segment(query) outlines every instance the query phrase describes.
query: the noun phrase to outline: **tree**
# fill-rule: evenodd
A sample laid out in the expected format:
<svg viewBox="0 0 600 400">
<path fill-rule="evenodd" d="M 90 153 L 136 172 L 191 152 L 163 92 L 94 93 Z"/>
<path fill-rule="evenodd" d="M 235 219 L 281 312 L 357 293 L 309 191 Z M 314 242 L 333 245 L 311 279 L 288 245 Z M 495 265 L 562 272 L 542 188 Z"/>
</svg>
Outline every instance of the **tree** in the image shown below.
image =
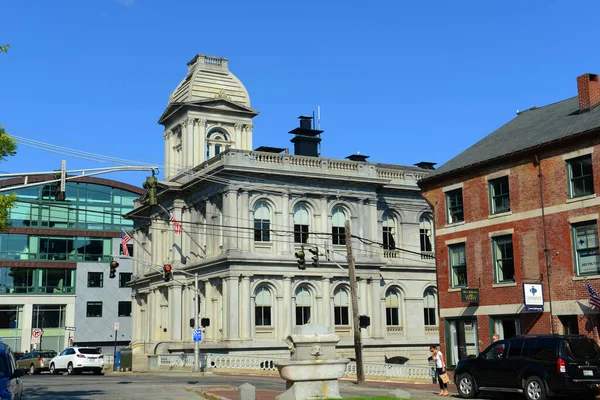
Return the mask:
<svg viewBox="0 0 600 400">
<path fill-rule="evenodd" d="M 13 207 L 16 200 L 16 196 L 14 193 L 10 195 L 0 195 L 0 231 L 6 230 L 10 225 L 10 221 L 8 220 L 9 214 L 9 209 Z M 16 154 L 16 142 L 5 132 L 4 128 L 0 125 L 0 161 L 5 160 L 7 156 L 11 156 Z M 0 47 L 0 52 L 6 53 L 9 47 L 9 44 Z"/>
</svg>

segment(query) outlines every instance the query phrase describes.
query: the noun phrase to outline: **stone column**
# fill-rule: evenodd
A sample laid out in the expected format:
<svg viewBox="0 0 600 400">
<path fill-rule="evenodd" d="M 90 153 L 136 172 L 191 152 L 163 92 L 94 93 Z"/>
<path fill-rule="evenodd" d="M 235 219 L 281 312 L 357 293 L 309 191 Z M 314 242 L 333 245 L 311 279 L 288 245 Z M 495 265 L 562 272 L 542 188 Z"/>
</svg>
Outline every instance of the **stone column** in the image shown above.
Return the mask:
<svg viewBox="0 0 600 400">
<path fill-rule="evenodd" d="M 371 306 L 372 316 L 371 320 L 372 330 L 372 336 L 375 338 L 383 338 L 383 332 L 382 327 L 383 323 L 381 305 L 381 291 L 380 287 L 379 280 L 375 278 L 371 278 L 369 283 L 371 290 L 371 298 L 372 302 Z"/>
<path fill-rule="evenodd" d="M 371 235 L 367 238 L 376 242 L 382 242 L 382 236 L 381 234 L 382 230 L 378 226 L 377 202 L 377 198 L 370 199 L 370 204 L 371 204 L 368 208 L 369 214 L 367 214 L 369 217 L 367 222 L 369 227 L 371 228 L 370 231 L 366 229 L 366 233 Z M 398 240 L 399 239 L 397 236 L 397 245 L 399 245 Z"/>
<path fill-rule="evenodd" d="M 248 125 L 244 125 L 243 130 L 244 128 L 243 143 L 244 147 L 243 150 L 252 150 L 252 130 L 253 126 L 250 124 L 246 124 Z"/>
<path fill-rule="evenodd" d="M 234 126 L 234 137 L 232 141 L 234 142 L 232 146 L 233 148 L 238 149 L 243 149 L 242 133 L 243 125 L 244 124 L 236 123 Z"/>
<path fill-rule="evenodd" d="M 216 325 L 216 321 L 215 317 L 213 313 L 213 295 L 212 286 L 209 280 L 202 281 L 204 288 L 204 301 L 201 306 L 200 315 L 202 317 L 210 319 L 210 327 L 207 328 L 205 332 L 207 337 L 207 341 L 213 341 L 215 337 L 214 330 L 214 326 Z"/>
<path fill-rule="evenodd" d="M 290 193 L 285 193 L 281 195 L 282 197 L 282 230 L 285 232 L 293 230 L 293 223 L 292 225 L 292 229 L 290 229 L 291 210 L 290 209 Z M 280 239 L 283 239 L 282 248 L 282 254 L 287 255 L 291 253 L 291 247 L 294 239 L 293 235 L 289 236 L 284 236 Z"/>
<path fill-rule="evenodd" d="M 241 338 L 245 340 L 249 340 L 252 336 L 251 327 L 251 318 L 252 312 L 251 308 L 250 277 L 248 276 L 243 276 L 242 279 L 240 293 L 242 309 L 240 310 L 241 312 L 242 321 Z"/>
<path fill-rule="evenodd" d="M 182 337 L 182 286 L 178 284 L 174 284 L 169 287 L 169 317 L 170 321 L 169 326 L 169 330 L 170 332 L 168 336 L 174 341 L 181 341 Z"/>
<path fill-rule="evenodd" d="M 185 121 L 186 128 L 185 133 L 185 139 L 182 138 L 182 140 L 185 140 L 185 144 L 186 145 L 182 146 L 185 153 L 185 168 L 194 168 L 194 128 L 194 120 L 191 118 L 187 118 Z"/>
<path fill-rule="evenodd" d="M 322 322 L 324 326 L 331 326 L 331 306 L 332 298 L 330 284 L 330 277 L 323 277 L 321 283 L 323 296 L 322 309 L 321 307 L 322 313 Z"/>
<path fill-rule="evenodd" d="M 285 318 L 285 314 L 284 305 L 285 300 L 283 295 L 278 293 L 275 297 L 275 302 L 274 307 L 275 305 L 276 314 L 273 313 L 273 315 L 276 315 L 277 321 L 274 327 L 275 331 L 274 333 L 275 337 L 279 338 L 284 341 L 287 336 L 283 330 L 283 326 L 282 322 Z"/>
<path fill-rule="evenodd" d="M 367 280 L 361 277 L 357 277 L 358 283 L 359 308 L 359 315 L 370 315 L 368 299 L 368 289 Z M 369 337 L 373 326 L 372 324 L 366 329 L 361 330 L 363 338 Z"/>
<path fill-rule="evenodd" d="M 213 291 L 212 289 L 213 294 L 210 301 L 211 301 L 212 313 L 211 325 L 212 341 L 215 342 L 219 341 L 221 337 L 219 334 L 220 313 L 219 306 L 219 294 L 217 286 L 217 282 L 213 281 L 212 284 Z"/>
<path fill-rule="evenodd" d="M 197 126 L 195 133 L 195 154 L 194 158 L 195 162 L 194 165 L 199 165 L 206 160 L 206 119 L 194 119 Z"/>
<path fill-rule="evenodd" d="M 232 276 L 227 278 L 227 314 L 226 318 L 228 327 L 228 333 L 227 340 L 239 340 L 240 336 L 239 329 L 240 312 L 239 307 L 239 297 L 240 293 L 239 280 L 239 276 Z"/>
<path fill-rule="evenodd" d="M 321 225 L 317 231 L 327 233 L 325 232 L 330 232 L 328 221 L 328 200 L 326 196 L 321 196 L 319 201 L 320 207 Z M 323 246 L 327 248 L 331 248 L 330 243 L 331 245 L 331 239 L 325 238 L 321 240 Z M 329 240 L 329 243 L 326 242 Z"/>
<path fill-rule="evenodd" d="M 283 277 L 283 317 L 281 321 L 283 321 L 277 324 L 283 326 L 283 331 L 281 336 L 285 338 L 292 332 L 292 315 L 294 315 L 292 302 L 291 287 L 291 277 Z"/>
<path fill-rule="evenodd" d="M 228 290 L 229 286 L 228 278 L 221 278 L 221 294 L 222 292 L 221 301 L 221 306 L 219 312 L 219 320 L 221 323 L 222 340 L 229 340 L 230 337 L 229 332 L 229 302 L 231 301 Z"/>
<path fill-rule="evenodd" d="M 171 172 L 172 154 L 171 155 L 172 150 L 172 146 L 170 142 L 172 132 L 169 130 L 165 130 L 164 135 L 163 133 L 164 141 L 164 176 L 166 181 L 170 176 Z"/>
<path fill-rule="evenodd" d="M 250 251 L 250 239 L 253 232 L 249 229 L 250 225 L 249 204 L 249 192 L 245 189 L 240 189 L 239 204 L 238 206 L 240 210 L 239 226 L 245 228 L 241 231 L 242 243 L 241 247 L 243 251 Z"/>
<path fill-rule="evenodd" d="M 222 195 L 224 196 L 223 203 L 223 219 L 224 251 L 234 250 L 238 248 L 238 219 L 237 215 L 238 211 L 237 202 L 237 188 L 230 188 Z"/>
</svg>

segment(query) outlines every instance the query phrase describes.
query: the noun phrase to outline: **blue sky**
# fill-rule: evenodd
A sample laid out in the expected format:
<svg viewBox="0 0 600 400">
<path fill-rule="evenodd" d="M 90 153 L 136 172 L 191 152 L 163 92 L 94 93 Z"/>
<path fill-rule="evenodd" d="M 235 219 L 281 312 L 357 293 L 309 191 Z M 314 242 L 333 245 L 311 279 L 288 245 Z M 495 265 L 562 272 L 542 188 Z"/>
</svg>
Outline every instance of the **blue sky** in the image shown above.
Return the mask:
<svg viewBox="0 0 600 400">
<path fill-rule="evenodd" d="M 0 44 L 11 43 L 10 53 L 0 55 L 0 123 L 12 134 L 48 143 L 109 156 L 163 164 L 162 127 L 157 124 L 172 91 L 187 72 L 186 63 L 199 53 L 229 58 L 229 69 L 240 78 L 249 91 L 252 107 L 261 112 L 254 120 L 254 148 L 263 145 L 290 147 L 288 131 L 297 126 L 297 116 L 322 109 L 323 157 L 343 158 L 358 151 L 371 157 L 369 161 L 411 165 L 420 161 L 434 161 L 440 165 L 515 116 L 515 111 L 548 104 L 576 95 L 576 76 L 587 72 L 600 73 L 600 57 L 592 8 L 589 3 L 558 1 L 354 1 L 261 1 L 57 0 L 3 1 L 0 28 Z M 0 164 L 0 172 L 46 171 L 60 168 L 60 160 L 66 158 L 68 169 L 97 168 L 106 165 L 21 146 L 16 156 Z M 103 175 L 141 186 L 147 172 Z"/>
</svg>

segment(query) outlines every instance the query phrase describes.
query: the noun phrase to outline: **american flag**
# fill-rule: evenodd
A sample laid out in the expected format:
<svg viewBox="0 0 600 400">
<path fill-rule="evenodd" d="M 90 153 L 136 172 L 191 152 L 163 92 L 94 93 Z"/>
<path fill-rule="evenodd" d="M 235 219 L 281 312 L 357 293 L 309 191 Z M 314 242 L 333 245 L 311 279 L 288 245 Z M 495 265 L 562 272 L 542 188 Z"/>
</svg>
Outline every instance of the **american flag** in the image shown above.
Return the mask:
<svg viewBox="0 0 600 400">
<path fill-rule="evenodd" d="M 126 256 L 130 256 L 129 251 L 127 245 L 131 239 L 131 238 L 128 233 L 124 230 L 122 228 L 122 235 L 121 233 L 122 241 L 122 245 L 123 255 Z"/>
<path fill-rule="evenodd" d="M 588 281 L 586 281 L 587 289 L 588 289 L 589 301 L 590 304 L 598 309 L 600 309 L 600 296 L 598 296 L 597 292 L 593 289 Z"/>
<path fill-rule="evenodd" d="M 182 226 L 181 225 L 170 212 L 163 207 L 161 205 L 161 207 L 166 214 L 170 222 L 172 222 L 174 226 L 174 230 L 175 234 L 181 234 L 182 230 Z"/>
</svg>

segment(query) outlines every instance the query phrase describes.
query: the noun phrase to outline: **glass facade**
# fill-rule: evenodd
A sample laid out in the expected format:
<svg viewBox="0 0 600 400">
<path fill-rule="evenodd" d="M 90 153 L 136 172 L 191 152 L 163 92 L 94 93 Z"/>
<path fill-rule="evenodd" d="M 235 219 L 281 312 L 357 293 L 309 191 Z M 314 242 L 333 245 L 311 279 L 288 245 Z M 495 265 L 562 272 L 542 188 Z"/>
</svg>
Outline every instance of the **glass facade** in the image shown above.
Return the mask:
<svg viewBox="0 0 600 400">
<path fill-rule="evenodd" d="M 44 227 L 62 229 L 71 229 L 109 231 L 119 231 L 123 227 L 131 227 L 133 223 L 122 216 L 132 210 L 134 200 L 140 196 L 132 192 L 93 183 L 66 182 L 66 201 L 55 201 L 56 184 L 43 185 L 20 189 L 8 193 L 14 193 L 18 196 L 15 207 L 10 210 L 9 217 L 13 227 Z"/>
<path fill-rule="evenodd" d="M 73 261 L 87 261 L 110 262 L 112 239 L 108 238 L 75 237 L 16 234 L 0 234 L 0 260 L 24 260 Z"/>
<path fill-rule="evenodd" d="M 20 294 L 24 293 L 31 294 L 75 294 L 75 269 L 70 269 L 54 268 L 44 269 L 17 267 L 0 267 L 0 294 Z"/>
</svg>

